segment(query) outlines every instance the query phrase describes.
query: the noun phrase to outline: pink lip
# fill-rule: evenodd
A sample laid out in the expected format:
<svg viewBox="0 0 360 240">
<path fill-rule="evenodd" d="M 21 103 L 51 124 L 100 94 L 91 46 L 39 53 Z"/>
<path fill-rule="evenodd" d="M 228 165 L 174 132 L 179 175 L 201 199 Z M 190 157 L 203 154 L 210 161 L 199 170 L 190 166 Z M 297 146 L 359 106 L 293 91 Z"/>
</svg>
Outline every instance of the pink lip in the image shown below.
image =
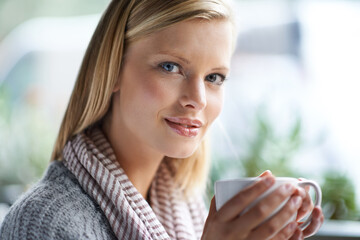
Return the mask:
<svg viewBox="0 0 360 240">
<path fill-rule="evenodd" d="M 187 118 L 175 117 L 167 117 L 166 120 L 179 124 L 188 125 L 190 126 L 199 128 L 202 127 L 203 123 L 200 120 Z"/>
<path fill-rule="evenodd" d="M 173 117 L 167 117 L 169 118 L 165 118 L 165 121 L 170 128 L 178 134 L 182 136 L 189 137 L 194 137 L 198 135 L 199 131 L 203 124 L 202 122 L 196 119 L 183 118 Z"/>
</svg>

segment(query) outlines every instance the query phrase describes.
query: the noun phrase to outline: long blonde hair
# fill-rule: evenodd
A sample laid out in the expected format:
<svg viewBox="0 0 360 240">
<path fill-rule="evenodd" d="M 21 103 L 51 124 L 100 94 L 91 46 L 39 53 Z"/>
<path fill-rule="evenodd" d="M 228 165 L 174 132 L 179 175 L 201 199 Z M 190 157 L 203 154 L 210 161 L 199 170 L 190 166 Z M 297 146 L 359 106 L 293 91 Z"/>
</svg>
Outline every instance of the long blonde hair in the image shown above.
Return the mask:
<svg viewBox="0 0 360 240">
<path fill-rule="evenodd" d="M 198 18 L 210 20 L 215 19 L 231 20 L 230 8 L 221 0 L 112 0 L 102 17 L 93 35 L 86 52 L 67 108 L 55 143 L 52 155 L 52 160 L 62 160 L 62 151 L 67 141 L 80 132 L 102 120 L 109 110 L 112 94 L 115 84 L 119 77 L 121 69 L 123 56 L 127 46 L 132 42 L 147 35 L 182 21 Z M 170 159 L 175 169 L 175 180 L 186 193 L 190 193 L 195 189 L 204 188 L 210 163 L 206 154 L 206 144 L 204 140 L 193 155 L 186 159 Z"/>
</svg>

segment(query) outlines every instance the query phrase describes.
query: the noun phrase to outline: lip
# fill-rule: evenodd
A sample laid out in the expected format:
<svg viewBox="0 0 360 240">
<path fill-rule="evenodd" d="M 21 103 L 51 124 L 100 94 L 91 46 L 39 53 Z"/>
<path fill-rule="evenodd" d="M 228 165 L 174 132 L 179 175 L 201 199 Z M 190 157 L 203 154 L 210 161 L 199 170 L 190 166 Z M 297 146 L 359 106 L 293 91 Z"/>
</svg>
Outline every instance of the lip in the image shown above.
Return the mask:
<svg viewBox="0 0 360 240">
<path fill-rule="evenodd" d="M 176 133 L 182 136 L 187 137 L 193 137 L 197 136 L 203 124 L 200 120 L 187 118 L 179 117 L 168 117 L 164 119 L 166 120 L 165 121 L 170 128 Z"/>
<path fill-rule="evenodd" d="M 166 117 L 165 119 L 171 122 L 179 124 L 186 125 L 193 127 L 199 128 L 202 127 L 203 123 L 199 120 L 197 119 L 193 119 L 181 117 Z"/>
</svg>

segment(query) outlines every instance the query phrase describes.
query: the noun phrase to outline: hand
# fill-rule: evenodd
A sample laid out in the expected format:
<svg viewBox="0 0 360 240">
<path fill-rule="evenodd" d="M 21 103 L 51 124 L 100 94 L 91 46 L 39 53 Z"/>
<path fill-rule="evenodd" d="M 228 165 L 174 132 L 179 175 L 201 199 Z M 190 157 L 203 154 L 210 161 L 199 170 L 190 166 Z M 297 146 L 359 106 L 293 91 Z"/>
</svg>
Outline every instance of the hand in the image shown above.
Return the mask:
<svg viewBox="0 0 360 240">
<path fill-rule="evenodd" d="M 263 239 L 289 239 L 294 236 L 297 230 L 298 222 L 291 222 L 286 225 L 291 216 L 295 215 L 302 204 L 302 197 L 296 194 L 297 189 L 291 184 L 287 184 L 280 187 L 264 198 L 247 212 L 240 216 L 240 214 L 246 207 L 274 184 L 275 180 L 274 176 L 270 172 L 266 172 L 260 176 L 261 180 L 246 188 L 236 195 L 220 209 L 216 211 L 214 198 L 212 199 L 209 214 L 205 224 L 202 239 L 254 239 L 258 240 Z M 281 203 L 289 197 L 291 198 L 278 213 L 265 222 L 263 222 Z"/>
<path fill-rule="evenodd" d="M 310 187 L 306 186 L 304 191 L 301 187 L 297 189 L 296 194 L 299 194 L 303 199 L 303 203 L 301 207 L 298 211 L 297 217 L 297 221 L 298 221 L 303 218 L 307 215 L 312 211 L 312 219 L 309 225 L 303 230 L 299 228 L 297 229 L 291 239 L 304 239 L 304 237 L 308 237 L 314 235 L 319 229 L 323 223 L 324 221 L 324 217 L 322 211 L 320 207 L 316 207 L 314 208 L 309 192 Z M 299 179 L 301 181 L 305 179 Z M 299 225 L 301 224 L 300 222 Z"/>
</svg>

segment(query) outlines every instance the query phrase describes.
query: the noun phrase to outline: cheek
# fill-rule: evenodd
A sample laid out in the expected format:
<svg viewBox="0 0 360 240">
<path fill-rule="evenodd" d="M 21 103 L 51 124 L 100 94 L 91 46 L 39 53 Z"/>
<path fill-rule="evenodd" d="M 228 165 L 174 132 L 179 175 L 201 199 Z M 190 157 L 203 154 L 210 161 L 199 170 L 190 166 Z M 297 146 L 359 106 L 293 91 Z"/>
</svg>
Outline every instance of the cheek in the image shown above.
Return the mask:
<svg viewBox="0 0 360 240">
<path fill-rule="evenodd" d="M 131 81 L 127 82 L 127 87 L 123 88 L 123 93 L 127 101 L 125 101 L 127 106 L 123 106 L 127 109 L 136 113 L 135 117 L 142 118 L 146 117 L 146 115 L 150 117 L 157 116 L 158 112 L 173 102 L 173 97 L 174 95 L 167 84 L 159 78 L 148 72 L 141 72 L 139 71 L 132 75 L 131 79 L 126 79 Z"/>
<path fill-rule="evenodd" d="M 162 109 L 171 105 L 176 101 L 176 92 L 174 91 L 174 87 L 170 82 L 160 78 L 154 74 L 153 75 L 149 74 L 146 79 L 146 80 L 139 84 L 138 86 L 140 93 L 138 94 L 142 96 L 142 100 L 147 107 L 156 113 L 162 110 Z"/>
<path fill-rule="evenodd" d="M 223 103 L 223 90 L 221 89 L 217 92 L 216 92 L 209 94 L 208 100 L 207 111 L 208 120 L 210 124 L 218 117 L 222 109 Z"/>
<path fill-rule="evenodd" d="M 166 104 L 167 101 L 169 97 L 169 91 L 167 91 L 166 86 L 159 81 L 157 79 L 150 76 L 145 82 L 144 84 L 141 84 L 141 91 L 143 96 L 143 100 L 147 102 L 150 105 L 158 106 L 159 105 Z"/>
</svg>

